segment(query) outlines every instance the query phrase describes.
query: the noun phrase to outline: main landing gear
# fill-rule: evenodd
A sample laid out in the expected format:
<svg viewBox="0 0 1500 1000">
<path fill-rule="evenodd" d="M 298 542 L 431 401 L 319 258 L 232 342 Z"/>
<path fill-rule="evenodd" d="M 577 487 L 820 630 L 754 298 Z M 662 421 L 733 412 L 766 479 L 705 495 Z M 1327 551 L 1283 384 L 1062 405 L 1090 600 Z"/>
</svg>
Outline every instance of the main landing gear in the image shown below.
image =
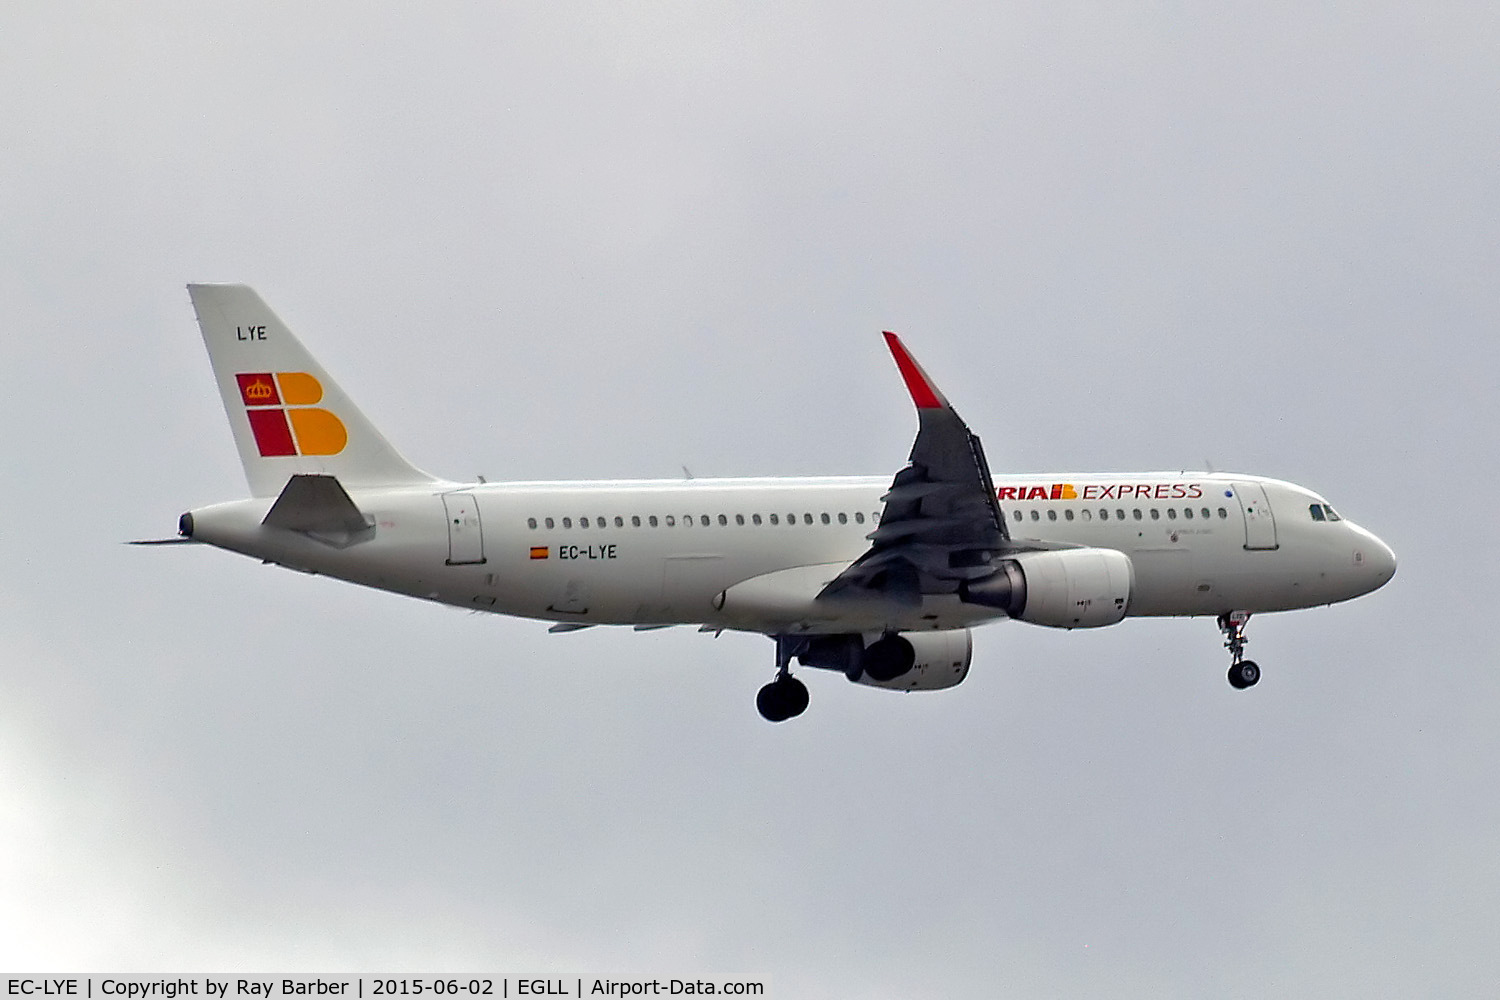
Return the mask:
<svg viewBox="0 0 1500 1000">
<path fill-rule="evenodd" d="M 761 688 L 756 699 L 758 711 L 769 722 L 781 722 L 802 714 L 809 704 L 809 694 L 805 685 L 799 680 L 790 675 L 789 665 L 796 648 L 788 637 L 776 636 L 778 673 L 775 679 Z"/>
<path fill-rule="evenodd" d="M 1228 673 L 1228 679 L 1231 686 L 1237 689 L 1244 689 L 1254 685 L 1260 680 L 1260 669 L 1254 661 L 1244 659 L 1244 647 L 1248 641 L 1244 635 L 1244 628 L 1250 617 L 1249 612 L 1232 612 L 1218 616 L 1218 626 L 1226 637 L 1225 647 L 1231 652 L 1232 664 Z"/>
</svg>

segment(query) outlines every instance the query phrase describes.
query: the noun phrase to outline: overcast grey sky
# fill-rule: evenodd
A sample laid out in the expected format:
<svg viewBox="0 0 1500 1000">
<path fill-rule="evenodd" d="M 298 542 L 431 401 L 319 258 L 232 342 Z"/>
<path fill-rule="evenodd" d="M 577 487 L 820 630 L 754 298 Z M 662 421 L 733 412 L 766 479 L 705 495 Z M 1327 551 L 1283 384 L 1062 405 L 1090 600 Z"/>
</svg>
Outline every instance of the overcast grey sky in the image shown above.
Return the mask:
<svg viewBox="0 0 1500 1000">
<path fill-rule="evenodd" d="M 1491 4 L 426 4 L 200 4 L 13 3 L 0 13 L 0 288 L 7 478 L 0 535 L 0 969 L 494 969 L 763 977 L 779 996 L 1491 996 L 1500 973 L 1500 673 L 1493 644 L 1500 124 L 1500 24 Z M 538 623 L 474 616 L 278 570 L 202 547 L 142 551 L 120 541 L 170 533 L 180 510 L 242 495 L 244 485 L 183 286 L 188 280 L 253 283 L 413 462 L 456 479 L 894 473 L 916 424 L 877 332 L 898 329 L 1006 471 L 1228 468 L 1303 482 L 1388 541 L 1402 560 L 1393 584 L 1350 605 L 1255 619 L 1249 634 L 1266 679 L 1236 693 L 1211 620 L 1134 621 L 1089 634 L 997 625 L 977 632 L 974 671 L 957 690 L 901 697 L 807 671 L 813 706 L 792 724 L 766 726 L 752 705 L 773 664 L 762 638 L 602 630 L 550 637 Z"/>
</svg>

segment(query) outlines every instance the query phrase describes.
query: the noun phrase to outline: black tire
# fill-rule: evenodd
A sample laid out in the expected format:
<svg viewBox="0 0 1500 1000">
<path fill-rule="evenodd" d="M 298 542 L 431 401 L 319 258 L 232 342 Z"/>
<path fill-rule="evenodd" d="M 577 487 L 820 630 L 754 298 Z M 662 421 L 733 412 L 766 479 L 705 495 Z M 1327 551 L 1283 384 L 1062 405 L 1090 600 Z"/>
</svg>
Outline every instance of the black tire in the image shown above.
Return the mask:
<svg viewBox="0 0 1500 1000">
<path fill-rule="evenodd" d="M 1240 661 L 1231 667 L 1228 675 L 1229 683 L 1236 689 L 1246 689 L 1256 684 L 1260 678 L 1260 670 L 1255 661 Z"/>
<path fill-rule="evenodd" d="M 786 676 L 770 682 L 761 688 L 757 696 L 757 707 L 763 718 L 774 723 L 784 721 L 802 714 L 808 706 L 809 700 L 808 690 L 802 682 L 791 676 Z"/>
<path fill-rule="evenodd" d="M 783 688 L 782 696 L 783 704 L 787 711 L 785 718 L 790 718 L 798 716 L 804 712 L 808 706 L 810 698 L 808 690 L 804 683 L 794 677 L 788 676 L 778 682 Z"/>
<path fill-rule="evenodd" d="M 1260 669 L 1255 662 L 1246 660 L 1241 662 L 1239 666 L 1240 674 L 1244 687 L 1250 687 L 1255 685 L 1260 680 Z"/>
<path fill-rule="evenodd" d="M 758 711 L 766 721 L 775 723 L 784 721 L 791 716 L 787 709 L 785 691 L 776 680 L 765 685 L 759 690 L 756 701 Z"/>
</svg>

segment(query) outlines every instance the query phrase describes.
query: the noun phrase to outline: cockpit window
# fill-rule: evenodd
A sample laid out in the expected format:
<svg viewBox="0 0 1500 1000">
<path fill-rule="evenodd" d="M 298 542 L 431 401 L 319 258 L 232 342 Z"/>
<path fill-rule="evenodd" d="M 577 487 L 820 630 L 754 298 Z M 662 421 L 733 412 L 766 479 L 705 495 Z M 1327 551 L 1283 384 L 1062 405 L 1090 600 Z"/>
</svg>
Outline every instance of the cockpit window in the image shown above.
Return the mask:
<svg viewBox="0 0 1500 1000">
<path fill-rule="evenodd" d="M 1310 515 L 1314 521 L 1323 521 L 1336 522 L 1342 519 L 1332 507 L 1326 504 L 1315 503 L 1310 505 Z"/>
</svg>

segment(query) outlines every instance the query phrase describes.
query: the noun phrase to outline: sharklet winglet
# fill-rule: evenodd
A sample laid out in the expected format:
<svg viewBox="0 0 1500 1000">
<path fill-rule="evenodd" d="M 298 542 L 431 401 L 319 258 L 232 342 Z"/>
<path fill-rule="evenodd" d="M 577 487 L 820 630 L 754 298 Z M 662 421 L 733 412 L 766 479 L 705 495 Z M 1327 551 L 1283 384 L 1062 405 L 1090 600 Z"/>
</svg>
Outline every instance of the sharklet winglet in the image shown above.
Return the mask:
<svg viewBox="0 0 1500 1000">
<path fill-rule="evenodd" d="M 949 403 L 904 345 L 897 334 L 886 330 L 883 335 L 916 407 L 920 409 L 950 409 Z"/>
</svg>

